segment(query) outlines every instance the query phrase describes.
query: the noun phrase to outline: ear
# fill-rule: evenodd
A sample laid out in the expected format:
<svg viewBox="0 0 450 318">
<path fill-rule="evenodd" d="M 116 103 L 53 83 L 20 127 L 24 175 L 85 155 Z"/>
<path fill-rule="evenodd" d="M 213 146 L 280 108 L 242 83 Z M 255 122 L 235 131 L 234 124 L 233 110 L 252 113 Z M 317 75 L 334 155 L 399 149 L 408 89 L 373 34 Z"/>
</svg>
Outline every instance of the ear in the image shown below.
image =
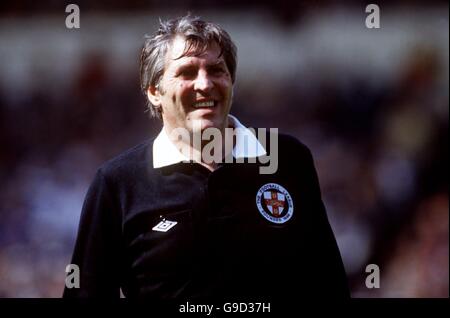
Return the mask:
<svg viewBox="0 0 450 318">
<path fill-rule="evenodd" d="M 153 105 L 157 107 L 161 107 L 161 96 L 160 92 L 156 86 L 149 86 L 149 88 L 147 90 L 147 96 L 149 100 Z"/>
</svg>

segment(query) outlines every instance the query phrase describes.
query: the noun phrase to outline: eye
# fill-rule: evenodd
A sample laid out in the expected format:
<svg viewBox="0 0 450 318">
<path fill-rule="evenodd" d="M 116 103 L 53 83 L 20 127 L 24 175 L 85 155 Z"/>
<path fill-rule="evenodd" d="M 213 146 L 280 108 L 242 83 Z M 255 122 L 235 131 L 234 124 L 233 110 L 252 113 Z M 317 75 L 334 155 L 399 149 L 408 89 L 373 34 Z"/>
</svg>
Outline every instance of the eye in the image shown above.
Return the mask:
<svg viewBox="0 0 450 318">
<path fill-rule="evenodd" d="M 211 72 L 209 73 L 216 75 L 220 75 L 224 73 L 225 73 L 225 68 L 222 66 L 214 66 L 212 67 L 211 67 L 209 71 Z"/>
<path fill-rule="evenodd" d="M 192 68 L 184 68 L 186 69 L 181 69 L 177 74 L 176 76 L 179 77 L 186 78 L 184 79 L 194 78 L 196 75 L 196 70 Z"/>
</svg>

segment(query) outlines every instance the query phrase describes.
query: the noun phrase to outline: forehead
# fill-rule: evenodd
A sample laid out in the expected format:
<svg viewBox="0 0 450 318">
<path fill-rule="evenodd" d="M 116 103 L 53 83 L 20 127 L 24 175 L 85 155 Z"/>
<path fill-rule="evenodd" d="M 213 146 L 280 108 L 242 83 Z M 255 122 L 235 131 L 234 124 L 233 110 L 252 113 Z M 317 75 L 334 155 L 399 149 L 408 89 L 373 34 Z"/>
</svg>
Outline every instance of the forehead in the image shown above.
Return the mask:
<svg viewBox="0 0 450 318">
<path fill-rule="evenodd" d="M 204 61 L 207 63 L 216 63 L 224 61 L 223 55 L 219 57 L 221 50 L 217 43 L 212 43 L 207 47 L 206 51 L 199 55 L 186 55 L 180 58 L 179 58 L 183 53 L 187 44 L 184 38 L 178 36 L 174 39 L 169 47 L 168 51 L 166 55 L 166 66 L 167 68 L 191 63 L 199 60 Z"/>
</svg>

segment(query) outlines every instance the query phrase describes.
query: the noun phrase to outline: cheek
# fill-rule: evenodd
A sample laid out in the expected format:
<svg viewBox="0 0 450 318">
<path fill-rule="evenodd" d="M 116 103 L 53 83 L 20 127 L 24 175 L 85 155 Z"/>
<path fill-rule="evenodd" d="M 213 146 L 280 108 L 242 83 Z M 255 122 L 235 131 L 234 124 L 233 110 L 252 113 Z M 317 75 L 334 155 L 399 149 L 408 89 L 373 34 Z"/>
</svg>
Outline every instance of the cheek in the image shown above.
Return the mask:
<svg viewBox="0 0 450 318">
<path fill-rule="evenodd" d="M 221 91 L 225 98 L 226 97 L 231 97 L 232 93 L 232 89 L 233 87 L 231 81 L 226 80 L 222 80 L 219 86 Z"/>
<path fill-rule="evenodd" d="M 171 91 L 170 98 L 172 103 L 176 104 L 180 102 L 182 103 L 185 102 L 189 95 L 189 90 L 186 84 L 184 83 L 177 83 L 173 86 L 173 90 Z"/>
<path fill-rule="evenodd" d="M 216 87 L 220 88 L 221 91 L 227 90 L 228 87 L 232 86 L 232 83 L 230 78 L 226 77 L 218 77 L 214 79 L 213 82 Z"/>
<path fill-rule="evenodd" d="M 189 97 L 191 90 L 188 84 L 184 83 L 179 83 L 177 87 L 178 94 L 182 100 Z"/>
</svg>

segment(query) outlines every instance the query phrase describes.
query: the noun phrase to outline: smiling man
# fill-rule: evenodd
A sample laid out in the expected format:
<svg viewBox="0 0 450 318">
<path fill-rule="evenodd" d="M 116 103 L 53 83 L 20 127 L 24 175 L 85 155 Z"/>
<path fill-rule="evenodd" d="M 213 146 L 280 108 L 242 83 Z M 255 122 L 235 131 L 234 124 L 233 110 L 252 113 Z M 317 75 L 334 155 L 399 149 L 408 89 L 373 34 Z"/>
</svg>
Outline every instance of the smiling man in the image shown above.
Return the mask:
<svg viewBox="0 0 450 318">
<path fill-rule="evenodd" d="M 155 110 L 162 118 L 164 125 L 162 133 L 172 136 L 171 141 L 178 149 L 190 159 L 193 159 L 211 170 L 215 168 L 217 163 L 205 161 L 201 156 L 202 148 L 205 144 L 201 137 L 202 132 L 209 128 L 214 128 L 218 130 L 221 136 L 225 136 L 225 130 L 229 125 L 228 115 L 230 111 L 233 91 L 233 81 L 230 69 L 232 68 L 234 79 L 235 64 L 228 66 L 225 60 L 223 51 L 216 42 L 205 39 L 203 44 L 194 38 L 190 39 L 182 35 L 176 35 L 171 41 L 165 54 L 164 72 L 157 82 L 150 85 L 144 81 L 143 88 Z M 231 46 L 232 42 L 229 39 L 229 46 L 228 59 L 236 59 L 235 48 Z M 178 138 L 179 129 L 184 129 L 190 138 Z M 195 137 L 203 141 L 197 148 L 192 144 Z M 145 75 L 147 71 L 144 56 L 143 71 Z M 221 37 L 226 37 L 225 32 Z M 221 29 L 217 29 L 218 35 Z M 224 145 L 221 149 L 225 149 Z"/>
<path fill-rule="evenodd" d="M 212 126 L 223 131 L 228 125 L 228 115 L 231 105 L 233 83 L 231 75 L 220 48 L 216 43 L 212 43 L 201 51 L 197 52 L 192 48 L 184 37 L 178 35 L 173 40 L 166 55 L 165 71 L 158 84 L 149 86 L 147 91 L 150 102 L 160 110 L 166 132 L 171 132 L 174 128 L 185 127 L 190 131 L 194 131 L 193 122 L 199 119 L 202 123 L 201 130 Z"/>
<path fill-rule="evenodd" d="M 141 56 L 141 88 L 148 101 L 151 114 L 162 119 L 162 129 L 156 138 L 148 140 L 102 165 L 88 191 L 83 207 L 72 263 L 79 268 L 79 284 L 69 284 L 64 291 L 64 297 L 119 297 L 120 288 L 128 298 L 196 300 L 211 297 L 236 297 L 266 300 L 272 297 L 289 298 L 303 296 L 347 297 L 349 293 L 341 257 L 322 202 L 318 181 L 311 154 L 307 147 L 294 138 L 286 135 L 267 134 L 271 144 L 260 143 L 253 133 L 230 114 L 236 70 L 236 48 L 227 32 L 218 25 L 190 16 L 162 22 L 156 35 L 146 39 Z M 202 150 L 206 145 L 203 135 L 212 130 L 213 142 L 222 146 L 214 160 L 205 160 Z M 276 153 L 277 169 L 268 175 L 260 172 L 261 165 L 270 153 Z M 225 138 L 230 128 L 233 132 L 232 138 Z M 200 142 L 194 142 L 201 135 Z"/>
</svg>

